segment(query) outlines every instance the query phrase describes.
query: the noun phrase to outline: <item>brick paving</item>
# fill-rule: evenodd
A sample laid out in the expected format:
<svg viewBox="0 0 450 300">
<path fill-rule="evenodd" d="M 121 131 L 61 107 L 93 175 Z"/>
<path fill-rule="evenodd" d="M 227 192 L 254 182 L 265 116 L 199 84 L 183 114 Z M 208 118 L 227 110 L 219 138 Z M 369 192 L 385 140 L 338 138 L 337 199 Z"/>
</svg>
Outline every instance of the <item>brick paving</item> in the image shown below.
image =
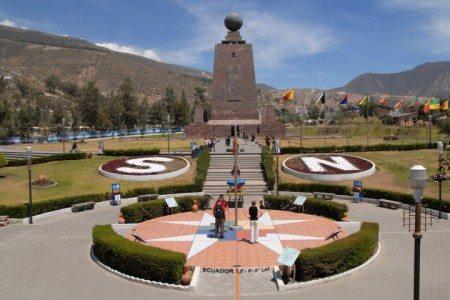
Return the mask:
<svg viewBox="0 0 450 300">
<path fill-rule="evenodd" d="M 214 268 L 230 268 L 236 265 L 243 267 L 263 267 L 276 265 L 277 258 L 284 247 L 291 247 L 301 250 L 307 248 L 317 247 L 333 241 L 324 239 L 340 227 L 336 222 L 322 217 L 283 211 L 264 211 L 264 215 L 259 220 L 260 235 L 259 243 L 253 244 L 249 243 L 249 223 L 242 209 L 238 209 L 238 223 L 243 229 L 239 231 L 226 230 L 225 239 L 218 239 L 214 237 L 213 225 L 214 219 L 211 211 L 187 212 L 153 219 L 137 225 L 133 230 L 146 240 L 149 245 L 180 252 L 188 256 L 187 264 L 196 266 Z M 234 210 L 230 209 L 226 214 L 226 220 L 231 224 L 234 220 Z M 348 235 L 345 230 L 339 236 L 344 237 Z M 133 239 L 129 234 L 128 238 Z"/>
</svg>

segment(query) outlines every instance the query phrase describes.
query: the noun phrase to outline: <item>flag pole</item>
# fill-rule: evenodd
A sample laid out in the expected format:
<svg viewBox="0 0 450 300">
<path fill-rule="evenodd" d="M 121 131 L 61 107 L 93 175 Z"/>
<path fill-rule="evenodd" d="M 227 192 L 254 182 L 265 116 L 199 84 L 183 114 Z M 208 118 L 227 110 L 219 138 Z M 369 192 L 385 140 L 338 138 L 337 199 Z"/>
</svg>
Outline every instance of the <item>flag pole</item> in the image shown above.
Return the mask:
<svg viewBox="0 0 450 300">
<path fill-rule="evenodd" d="M 415 118 L 415 142 L 417 145 L 418 141 L 418 109 L 419 105 L 418 101 L 418 97 L 416 95 L 415 102 L 416 113 Z"/>
<path fill-rule="evenodd" d="M 324 98 L 324 104 L 325 108 L 324 113 L 325 129 L 325 135 L 324 144 L 326 147 L 327 143 L 327 104 L 325 99 L 325 95 L 323 92 Z"/>
<path fill-rule="evenodd" d="M 346 115 L 347 129 L 347 133 L 346 138 L 347 136 L 346 143 L 348 147 L 349 144 L 349 137 L 351 129 L 351 127 L 349 132 L 349 128 L 349 103 L 347 99 L 346 111 Z"/>
<path fill-rule="evenodd" d="M 369 145 L 369 127 L 368 120 L 369 114 L 369 110 L 370 96 L 368 96 L 366 106 L 366 143 L 368 147 Z"/>
</svg>

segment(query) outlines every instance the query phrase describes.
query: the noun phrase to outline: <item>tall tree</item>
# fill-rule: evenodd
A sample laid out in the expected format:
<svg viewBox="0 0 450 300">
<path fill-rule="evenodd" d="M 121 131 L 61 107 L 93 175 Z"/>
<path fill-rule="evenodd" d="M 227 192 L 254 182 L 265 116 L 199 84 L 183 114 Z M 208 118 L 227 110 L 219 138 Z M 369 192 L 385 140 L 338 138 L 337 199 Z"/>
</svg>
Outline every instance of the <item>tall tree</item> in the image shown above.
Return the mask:
<svg viewBox="0 0 450 300">
<path fill-rule="evenodd" d="M 93 81 L 88 81 L 86 85 L 83 87 L 78 103 L 78 108 L 80 112 L 84 124 L 85 124 L 92 129 L 98 125 L 99 111 L 102 100 L 102 97 L 98 89 Z"/>
<path fill-rule="evenodd" d="M 34 120 L 35 120 L 33 107 L 31 106 L 29 102 L 24 102 L 21 106 L 18 112 L 17 117 L 17 133 L 23 138 L 29 138 L 32 132 L 32 127 L 35 125 Z"/>
<path fill-rule="evenodd" d="M 139 106 L 138 117 L 138 127 L 140 128 L 141 132 L 141 134 L 144 134 L 145 128 L 149 123 L 150 106 L 147 101 L 146 102 L 145 100 L 141 102 Z"/>
<path fill-rule="evenodd" d="M 138 113 L 138 102 L 136 98 L 133 93 L 133 88 L 132 81 L 127 77 L 122 83 L 119 89 L 118 96 L 122 104 L 124 109 L 123 116 L 123 121 L 125 125 L 128 130 L 134 128 L 135 125 L 137 125 Z"/>
<path fill-rule="evenodd" d="M 166 89 L 164 101 L 165 105 L 165 109 L 167 113 L 171 115 L 173 119 L 175 108 L 176 110 L 176 98 L 175 93 L 172 87 L 167 87 Z"/>
<path fill-rule="evenodd" d="M 175 108 L 174 115 L 174 125 L 177 126 L 183 126 L 189 123 L 190 121 L 190 113 L 186 95 L 185 91 L 183 89 L 180 101 L 177 101 L 176 110 Z"/>
<path fill-rule="evenodd" d="M 9 102 L 6 97 L 3 97 L 0 101 L 0 140 L 5 140 L 9 138 L 9 137 L 13 135 L 14 122 L 13 115 Z"/>
</svg>

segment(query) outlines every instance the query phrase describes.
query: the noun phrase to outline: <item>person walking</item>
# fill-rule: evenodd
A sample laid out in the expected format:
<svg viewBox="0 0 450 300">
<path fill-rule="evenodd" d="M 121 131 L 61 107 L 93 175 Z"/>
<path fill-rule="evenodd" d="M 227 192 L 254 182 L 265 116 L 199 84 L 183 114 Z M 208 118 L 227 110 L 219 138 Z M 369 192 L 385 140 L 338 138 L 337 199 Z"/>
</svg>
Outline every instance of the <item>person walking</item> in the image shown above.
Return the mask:
<svg viewBox="0 0 450 300">
<path fill-rule="evenodd" d="M 249 218 L 250 224 L 250 242 L 253 244 L 258 242 L 259 234 L 258 224 L 258 220 L 261 216 L 262 215 L 262 211 L 256 206 L 256 202 L 257 201 L 253 200 L 251 205 L 246 213 L 246 214 Z"/>
<path fill-rule="evenodd" d="M 213 213 L 215 220 L 215 238 L 224 238 L 224 224 L 226 217 L 225 212 L 228 211 L 228 204 L 226 200 L 225 201 L 224 196 L 225 195 L 221 194 L 215 203 L 213 207 Z"/>
</svg>

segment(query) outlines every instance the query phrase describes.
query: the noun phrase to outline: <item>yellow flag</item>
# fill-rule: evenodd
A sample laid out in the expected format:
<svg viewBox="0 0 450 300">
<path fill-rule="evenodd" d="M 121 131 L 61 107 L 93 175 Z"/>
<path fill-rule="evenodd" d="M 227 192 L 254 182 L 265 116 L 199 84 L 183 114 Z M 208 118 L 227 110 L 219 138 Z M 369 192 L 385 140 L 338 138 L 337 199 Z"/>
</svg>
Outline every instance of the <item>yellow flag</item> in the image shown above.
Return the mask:
<svg viewBox="0 0 450 300">
<path fill-rule="evenodd" d="M 281 100 L 282 101 L 290 101 L 294 99 L 294 90 L 289 90 L 285 92 L 284 92 L 282 97 Z"/>
<path fill-rule="evenodd" d="M 367 104 L 368 96 L 367 94 L 362 100 L 359 100 L 361 101 L 357 104 L 360 106 L 365 106 Z"/>
<path fill-rule="evenodd" d="M 449 100 L 445 100 L 443 104 L 440 106 L 440 110 L 443 111 L 448 110 L 448 108 Z"/>
</svg>

